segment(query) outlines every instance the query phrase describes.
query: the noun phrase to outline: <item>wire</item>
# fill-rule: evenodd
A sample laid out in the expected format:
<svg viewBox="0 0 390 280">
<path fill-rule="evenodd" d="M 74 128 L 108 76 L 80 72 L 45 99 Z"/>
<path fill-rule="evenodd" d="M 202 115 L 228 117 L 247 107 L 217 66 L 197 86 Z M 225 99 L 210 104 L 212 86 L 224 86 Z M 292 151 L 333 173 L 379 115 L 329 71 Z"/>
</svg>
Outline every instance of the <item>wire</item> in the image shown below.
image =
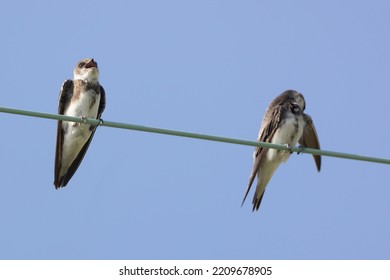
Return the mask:
<svg viewBox="0 0 390 280">
<path fill-rule="evenodd" d="M 242 145 L 284 150 L 289 150 L 298 153 L 304 153 L 318 155 L 363 161 L 386 164 L 390 164 L 390 159 L 371 157 L 354 154 L 345 153 L 330 151 L 299 147 L 287 147 L 286 145 L 282 145 L 256 141 L 252 141 L 232 138 L 217 136 L 195 133 L 173 130 L 145 126 L 123 123 L 108 121 L 103 121 L 94 119 L 68 116 L 55 114 L 44 113 L 24 110 L 0 107 L 0 112 L 42 118 L 74 122 L 91 124 L 123 129 L 140 131 L 153 133 L 170 135 L 204 140 L 220 142 Z"/>
</svg>

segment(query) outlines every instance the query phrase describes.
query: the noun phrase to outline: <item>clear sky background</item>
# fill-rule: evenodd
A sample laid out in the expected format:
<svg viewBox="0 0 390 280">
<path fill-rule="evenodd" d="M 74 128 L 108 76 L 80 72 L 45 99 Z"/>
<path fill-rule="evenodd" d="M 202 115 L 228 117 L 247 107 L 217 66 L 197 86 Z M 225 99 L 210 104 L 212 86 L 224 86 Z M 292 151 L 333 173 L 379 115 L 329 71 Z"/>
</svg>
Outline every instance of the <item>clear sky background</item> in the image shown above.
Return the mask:
<svg viewBox="0 0 390 280">
<path fill-rule="evenodd" d="M 390 158 L 389 106 L 390 102 L 390 1 L 173 1 L 6 1 L 0 9 L 1 58 L 0 69 L 1 85 L 0 106 L 52 113 L 57 113 L 59 90 L 64 80 L 72 77 L 73 68 L 79 59 L 92 56 L 99 64 L 102 84 L 106 91 L 107 105 L 102 119 L 114 121 L 252 140 L 256 139 L 264 112 L 271 100 L 286 89 L 296 89 L 306 97 L 306 111 L 314 120 L 323 149 Z M 259 212 L 252 213 L 252 191 L 243 207 L 240 207 L 252 165 L 252 147 L 100 127 L 80 167 L 66 188 L 55 191 L 53 184 L 56 121 L 0 113 L 1 138 L 0 259 L 390 259 L 390 201 L 389 166 L 379 164 L 324 157 L 321 173 L 317 172 L 311 155 L 292 155 L 287 163 L 280 166 L 268 186 Z"/>
</svg>

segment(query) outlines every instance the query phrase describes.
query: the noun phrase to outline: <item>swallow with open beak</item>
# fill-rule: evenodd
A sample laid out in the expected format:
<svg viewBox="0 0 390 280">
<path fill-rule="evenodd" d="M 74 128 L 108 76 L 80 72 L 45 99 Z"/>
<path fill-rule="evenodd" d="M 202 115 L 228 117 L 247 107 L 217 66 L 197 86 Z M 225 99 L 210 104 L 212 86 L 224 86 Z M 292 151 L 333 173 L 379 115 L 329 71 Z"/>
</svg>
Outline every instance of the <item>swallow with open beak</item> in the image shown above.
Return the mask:
<svg viewBox="0 0 390 280">
<path fill-rule="evenodd" d="M 97 63 L 94 59 L 83 59 L 77 63 L 73 73 L 74 75 L 73 80 L 66 80 L 63 84 L 59 96 L 58 114 L 76 117 L 99 119 L 104 111 L 106 102 L 104 89 L 99 83 L 99 71 Z M 64 121 L 58 121 L 55 157 L 54 180 L 54 185 L 56 189 L 66 186 L 78 168 L 87 151 L 96 130 L 96 126 L 89 124 Z"/>
</svg>

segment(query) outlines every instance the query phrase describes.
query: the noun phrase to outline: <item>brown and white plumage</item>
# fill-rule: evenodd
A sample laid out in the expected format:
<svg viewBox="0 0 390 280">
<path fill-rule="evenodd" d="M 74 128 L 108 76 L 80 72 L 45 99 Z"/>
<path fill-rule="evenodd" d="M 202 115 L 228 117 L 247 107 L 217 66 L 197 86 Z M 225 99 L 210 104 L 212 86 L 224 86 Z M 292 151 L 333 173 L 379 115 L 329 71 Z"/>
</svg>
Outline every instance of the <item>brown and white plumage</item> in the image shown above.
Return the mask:
<svg viewBox="0 0 390 280">
<path fill-rule="evenodd" d="M 59 97 L 58 114 L 68 115 L 68 116 L 92 118 L 100 119 L 105 107 L 105 92 L 98 80 L 99 76 L 99 72 L 97 64 L 93 59 L 84 59 L 78 62 L 74 70 L 74 79 L 65 81 L 62 86 Z M 54 174 L 54 182 L 55 188 L 65 187 L 78 168 L 87 150 L 94 135 L 96 127 L 89 124 L 58 121 L 57 128 L 57 133 Z"/>
<path fill-rule="evenodd" d="M 299 142 L 303 146 L 318 149 L 320 148 L 317 134 L 314 125 L 310 116 L 304 113 L 305 107 L 305 100 L 302 94 L 292 90 L 287 90 L 273 100 L 268 107 L 264 116 L 257 141 L 294 146 Z M 253 155 L 254 161 L 246 192 L 242 204 L 244 202 L 257 175 L 258 180 L 253 200 L 253 211 L 259 209 L 267 185 L 280 163 L 287 161 L 290 155 L 290 151 L 286 151 L 257 147 Z M 317 155 L 314 156 L 318 171 L 320 170 L 321 162 L 321 157 Z"/>
</svg>

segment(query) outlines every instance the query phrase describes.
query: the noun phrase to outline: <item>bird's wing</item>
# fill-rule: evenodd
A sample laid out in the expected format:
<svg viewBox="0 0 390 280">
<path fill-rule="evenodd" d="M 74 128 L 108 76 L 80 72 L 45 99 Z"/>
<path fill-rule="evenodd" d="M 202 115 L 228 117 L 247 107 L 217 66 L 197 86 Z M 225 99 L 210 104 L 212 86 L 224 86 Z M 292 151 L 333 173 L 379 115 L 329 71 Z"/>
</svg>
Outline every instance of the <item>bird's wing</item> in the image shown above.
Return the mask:
<svg viewBox="0 0 390 280">
<path fill-rule="evenodd" d="M 105 90 L 104 89 L 101 85 L 100 88 L 100 101 L 98 110 L 97 119 L 100 119 L 103 112 L 105 108 L 106 104 Z"/>
<path fill-rule="evenodd" d="M 299 140 L 299 144 L 307 148 L 320 149 L 320 146 L 317 133 L 314 124 L 310 115 L 306 114 L 304 114 L 304 118 L 306 123 L 301 139 Z M 313 155 L 317 168 L 319 172 L 321 168 L 321 156 L 319 155 Z"/>
<path fill-rule="evenodd" d="M 261 142 L 271 142 L 272 138 L 279 126 L 282 113 L 284 109 L 281 105 L 277 106 L 271 106 L 267 111 L 265 116 L 260 130 L 259 135 L 257 140 Z M 254 153 L 254 161 L 247 188 L 242 204 L 242 206 L 249 192 L 255 178 L 266 155 L 268 149 L 260 147 L 257 147 Z M 263 193 L 260 198 L 261 200 Z"/>
<path fill-rule="evenodd" d="M 62 154 L 63 138 L 64 134 L 62 130 L 62 121 L 59 120 L 57 123 L 57 134 L 56 141 L 55 162 L 55 166 L 54 171 L 55 175 L 54 184 L 57 189 L 61 186 L 61 182 L 59 174 L 61 169 Z M 74 85 L 72 80 L 66 80 L 63 84 L 60 91 L 59 97 L 58 114 L 63 115 L 65 108 L 67 108 L 73 94 Z"/>
</svg>

